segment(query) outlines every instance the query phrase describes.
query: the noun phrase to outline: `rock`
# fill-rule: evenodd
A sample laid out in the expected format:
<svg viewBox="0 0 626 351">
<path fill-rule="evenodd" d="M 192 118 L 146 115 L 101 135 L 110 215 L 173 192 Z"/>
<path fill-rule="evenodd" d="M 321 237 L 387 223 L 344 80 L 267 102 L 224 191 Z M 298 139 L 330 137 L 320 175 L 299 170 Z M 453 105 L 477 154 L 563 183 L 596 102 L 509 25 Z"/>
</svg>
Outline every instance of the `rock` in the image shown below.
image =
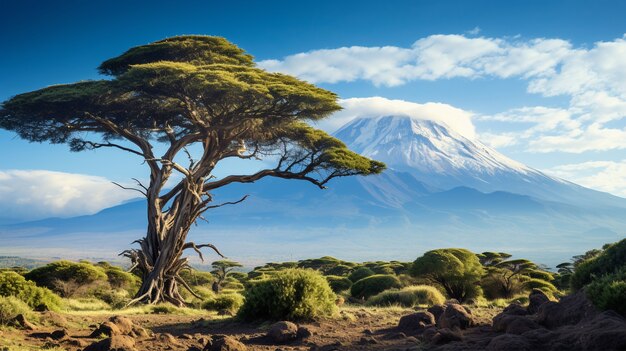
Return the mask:
<svg viewBox="0 0 626 351">
<path fill-rule="evenodd" d="M 463 336 L 460 333 L 447 328 L 441 328 L 435 333 L 430 340 L 431 343 L 436 344 L 443 344 L 455 341 L 459 341 L 463 340 Z"/>
<path fill-rule="evenodd" d="M 407 337 L 408 336 L 404 333 L 400 332 L 397 332 L 393 333 L 387 334 L 383 336 L 383 339 L 388 340 L 393 340 L 406 339 Z"/>
<path fill-rule="evenodd" d="M 120 330 L 117 325 L 109 321 L 106 321 L 101 324 L 94 330 L 90 336 L 90 337 L 94 338 L 98 338 L 102 335 L 108 336 L 110 337 L 114 335 L 120 335 L 122 334 Z"/>
<path fill-rule="evenodd" d="M 541 327 L 537 323 L 523 315 L 510 314 L 506 312 L 502 312 L 494 317 L 492 325 L 493 330 L 497 332 L 504 332 L 512 334 L 522 334 L 530 330 L 536 329 Z"/>
<path fill-rule="evenodd" d="M 537 322 L 545 326 L 549 329 L 553 329 L 565 325 L 573 325 L 585 320 L 591 320 L 599 313 L 587 298 L 582 291 L 573 294 L 562 298 L 558 303 L 551 301 L 544 303 L 539 307 L 536 318 Z"/>
<path fill-rule="evenodd" d="M 513 315 L 526 315 L 528 314 L 527 309 L 522 306 L 521 305 L 516 303 L 512 303 L 504 309 L 502 313 Z"/>
<path fill-rule="evenodd" d="M 437 334 L 438 330 L 436 327 L 428 327 L 430 328 L 426 328 L 421 335 L 421 337 L 424 341 L 429 342 L 431 342 L 434 336 Z"/>
<path fill-rule="evenodd" d="M 28 330 L 33 330 L 35 329 L 35 325 L 29 322 L 23 314 L 19 314 L 12 320 L 11 324 L 16 327 L 21 329 Z"/>
<path fill-rule="evenodd" d="M 267 334 L 270 339 L 277 343 L 284 343 L 295 340 L 297 337 L 298 330 L 298 326 L 292 322 L 286 321 L 282 321 L 276 323 L 271 326 Z"/>
<path fill-rule="evenodd" d="M 549 297 L 543 292 L 541 290 L 537 289 L 533 289 L 529 296 L 529 304 L 527 308 L 527 309 L 528 314 L 534 314 L 538 312 L 540 306 L 550 301 Z"/>
<path fill-rule="evenodd" d="M 109 321 L 117 326 L 121 334 L 127 335 L 131 333 L 133 329 L 134 324 L 133 323 L 129 318 L 121 316 L 114 316 L 110 318 L 109 317 Z"/>
<path fill-rule="evenodd" d="M 504 350 L 509 351 L 533 351 L 532 345 L 523 337 L 518 335 L 506 334 L 496 337 L 492 339 L 486 347 L 486 351 L 500 351 Z"/>
<path fill-rule="evenodd" d="M 63 316 L 55 312 L 49 311 L 47 311 L 40 314 L 40 320 L 45 322 L 46 325 L 52 325 L 58 327 L 64 328 L 67 327 L 68 323 L 67 319 Z"/>
<path fill-rule="evenodd" d="M 89 345 L 89 344 L 86 340 L 80 339 L 70 339 L 65 342 L 69 345 L 78 347 L 82 349 Z"/>
<path fill-rule="evenodd" d="M 310 348 L 310 351 L 335 351 L 340 350 L 340 348 L 344 345 L 339 341 L 335 342 L 335 343 L 322 346 L 319 346 L 315 345 Z"/>
<path fill-rule="evenodd" d="M 435 321 L 438 322 L 440 317 L 444 312 L 446 308 L 446 305 L 434 305 L 427 309 L 427 312 L 431 313 L 435 318 Z"/>
<path fill-rule="evenodd" d="M 453 298 L 451 299 L 446 300 L 444 304 L 447 305 L 454 304 L 458 305 L 461 303 L 456 299 Z"/>
<path fill-rule="evenodd" d="M 68 330 L 63 329 L 59 329 L 61 330 L 57 330 L 50 333 L 49 336 L 51 338 L 54 340 L 64 340 L 70 337 L 67 331 Z"/>
<path fill-rule="evenodd" d="M 626 322 L 623 317 L 612 311 L 606 311 L 599 314 L 589 321 L 584 321 L 574 326 L 570 326 L 559 329 L 557 342 L 562 345 L 570 345 L 571 349 L 590 350 L 626 350 Z M 571 347 L 573 342 L 575 342 L 576 348 Z"/>
<path fill-rule="evenodd" d="M 203 351 L 247 351 L 247 347 L 236 339 L 230 336 L 223 336 L 217 337 L 213 340 L 209 341 L 205 347 L 204 347 Z"/>
<path fill-rule="evenodd" d="M 465 329 L 470 327 L 474 325 L 473 318 L 466 310 L 463 306 L 456 304 L 451 304 L 446 307 L 444 313 L 440 317 L 437 322 L 437 326 L 441 328 L 455 329 L 456 328 L 461 329 Z"/>
<path fill-rule="evenodd" d="M 365 336 L 367 337 L 363 337 L 359 340 L 359 344 L 364 345 L 378 344 L 379 342 L 377 339 L 372 336 Z"/>
<path fill-rule="evenodd" d="M 303 326 L 299 326 L 297 331 L 297 335 L 296 335 L 298 339 L 305 339 L 313 335 L 313 331 L 309 328 L 311 327 Z"/>
<path fill-rule="evenodd" d="M 146 338 L 150 336 L 150 334 L 145 328 L 138 326 L 133 326 L 132 332 L 129 335 L 135 338 Z"/>
<path fill-rule="evenodd" d="M 135 348 L 135 342 L 131 337 L 123 335 L 114 335 L 110 337 L 96 342 L 88 346 L 84 351 L 137 351 Z"/>
<path fill-rule="evenodd" d="M 180 344 L 176 338 L 172 335 L 168 333 L 160 333 L 162 334 L 157 334 L 159 335 L 155 338 L 158 340 L 162 343 L 169 345 L 179 346 Z"/>
<path fill-rule="evenodd" d="M 399 321 L 398 326 L 399 329 L 408 330 L 421 330 L 436 323 L 435 317 L 432 313 L 428 312 L 418 312 L 408 315 L 402 316 Z"/>
</svg>

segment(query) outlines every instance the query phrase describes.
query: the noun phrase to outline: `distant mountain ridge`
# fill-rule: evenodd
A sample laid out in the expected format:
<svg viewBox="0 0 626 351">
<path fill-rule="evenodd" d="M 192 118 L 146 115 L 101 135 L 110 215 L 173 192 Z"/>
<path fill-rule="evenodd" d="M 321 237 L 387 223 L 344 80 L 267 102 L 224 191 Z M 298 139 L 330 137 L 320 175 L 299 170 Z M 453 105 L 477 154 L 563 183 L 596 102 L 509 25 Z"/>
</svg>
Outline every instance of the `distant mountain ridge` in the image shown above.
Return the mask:
<svg viewBox="0 0 626 351">
<path fill-rule="evenodd" d="M 243 203 L 207 212 L 208 224 L 201 222 L 191 231 L 191 239 L 197 242 L 212 242 L 230 257 L 250 265 L 271 261 L 300 259 L 328 255 L 355 261 L 382 259 L 412 260 L 425 250 L 440 247 L 464 247 L 477 251 L 505 251 L 543 263 L 556 264 L 591 248 L 619 240 L 626 231 L 626 200 L 552 177 L 510 159 L 477 141 L 468 139 L 439 123 L 402 116 L 384 116 L 355 119 L 334 134 L 355 151 L 387 163 L 389 169 L 377 176 L 340 178 L 332 181 L 324 192 L 308 183 L 270 178 L 251 184 L 234 184 L 214 192 L 216 202 L 239 199 L 244 194 L 252 195 Z M 145 200 L 137 200 L 103 210 L 96 214 L 63 219 L 55 218 L 10 225 L 0 225 L 0 254 L 41 256 L 46 251 L 56 256 L 95 257 L 114 256 L 145 233 Z"/>
</svg>

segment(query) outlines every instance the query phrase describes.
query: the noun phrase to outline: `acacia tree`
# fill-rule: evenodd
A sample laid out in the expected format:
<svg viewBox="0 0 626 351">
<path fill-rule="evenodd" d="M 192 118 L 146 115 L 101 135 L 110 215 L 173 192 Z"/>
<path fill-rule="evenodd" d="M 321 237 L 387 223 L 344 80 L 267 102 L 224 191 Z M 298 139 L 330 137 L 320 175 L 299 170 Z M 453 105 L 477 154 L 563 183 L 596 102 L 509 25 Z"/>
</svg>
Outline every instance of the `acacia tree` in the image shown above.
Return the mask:
<svg viewBox="0 0 626 351">
<path fill-rule="evenodd" d="M 384 170 L 384 164 L 363 157 L 347 149 L 343 143 L 321 131 L 308 126 L 305 122 L 319 120 L 340 109 L 335 94 L 287 75 L 267 72 L 256 67 L 251 56 L 223 38 L 207 36 L 179 36 L 132 48 L 121 55 L 106 61 L 99 66 L 99 72 L 112 78 L 50 87 L 16 96 L 4 102 L 0 111 L 0 127 L 16 132 L 22 138 L 36 142 L 67 143 L 72 151 L 103 148 L 115 148 L 140 157 L 149 170 L 149 183 L 138 182 L 137 190 L 147 198 L 147 229 L 145 237 L 136 241 L 140 247 L 124 251 L 142 275 L 142 284 L 136 297 L 131 303 L 141 301 L 153 303 L 168 302 L 183 306 L 184 301 L 178 290 L 180 285 L 191 290 L 178 273 L 189 264 L 183 252 L 189 249 L 195 250 L 202 259 L 201 248 L 207 247 L 219 252 L 213 244 L 196 244 L 186 240 L 190 227 L 209 209 L 242 201 L 246 198 L 216 205 L 211 194 L 216 189 L 234 183 L 250 183 L 265 177 L 304 180 L 322 188 L 334 177 L 375 174 Z M 212 175 L 219 162 L 228 158 L 249 159 L 265 158 L 275 162 L 274 166 L 246 174 L 216 178 Z M 182 180 L 170 188 L 164 187 L 176 171 L 182 175 Z M 156 155 L 153 147 L 157 142 L 167 146 L 163 155 Z M 198 144 L 201 150 L 195 158 L 187 148 Z"/>
<path fill-rule="evenodd" d="M 235 268 L 242 267 L 240 263 L 234 261 L 228 260 L 220 260 L 212 263 L 213 271 L 210 272 L 216 277 L 212 285 L 212 289 L 215 293 L 219 293 L 221 291 L 222 285 L 226 279 L 229 275 Z"/>
</svg>

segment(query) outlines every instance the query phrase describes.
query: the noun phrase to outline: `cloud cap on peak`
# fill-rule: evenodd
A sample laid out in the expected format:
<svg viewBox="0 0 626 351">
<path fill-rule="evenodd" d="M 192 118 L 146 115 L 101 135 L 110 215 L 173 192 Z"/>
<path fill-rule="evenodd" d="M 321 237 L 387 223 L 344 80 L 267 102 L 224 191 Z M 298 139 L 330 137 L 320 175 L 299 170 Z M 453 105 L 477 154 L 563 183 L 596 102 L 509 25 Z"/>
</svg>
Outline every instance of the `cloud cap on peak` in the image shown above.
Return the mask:
<svg viewBox="0 0 626 351">
<path fill-rule="evenodd" d="M 384 116 L 406 116 L 417 119 L 434 121 L 441 124 L 444 124 L 456 132 L 470 139 L 475 139 L 475 128 L 471 119 L 473 113 L 443 103 L 429 102 L 422 104 L 403 100 L 389 99 L 383 97 L 375 96 L 376 97 L 354 98 L 343 99 L 338 102 L 344 108 L 326 120 L 319 122 L 318 126 L 323 129 L 332 133 L 344 125 L 356 118 L 368 118 Z"/>
</svg>

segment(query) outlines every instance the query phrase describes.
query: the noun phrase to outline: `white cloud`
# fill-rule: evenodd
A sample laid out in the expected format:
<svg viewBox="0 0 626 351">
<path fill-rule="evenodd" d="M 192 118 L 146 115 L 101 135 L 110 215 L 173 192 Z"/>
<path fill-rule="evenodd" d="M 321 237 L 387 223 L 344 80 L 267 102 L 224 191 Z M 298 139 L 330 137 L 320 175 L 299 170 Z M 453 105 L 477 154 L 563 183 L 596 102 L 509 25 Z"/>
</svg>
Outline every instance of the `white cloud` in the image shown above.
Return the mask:
<svg viewBox="0 0 626 351">
<path fill-rule="evenodd" d="M 105 178 L 80 174 L 58 172 L 43 170 L 6 170 L 0 172 L 0 217 L 28 220 L 57 216 L 63 217 L 90 214 L 132 198 L 138 197 L 136 193 L 119 188 Z"/>
<path fill-rule="evenodd" d="M 539 106 L 517 108 L 492 116 L 481 116 L 481 119 L 511 123 L 512 130 L 497 133 L 487 130 L 480 134 L 496 146 L 525 146 L 530 152 L 547 152 L 558 151 L 578 153 L 594 150 L 625 149 L 626 127 L 606 126 L 610 122 L 623 121 L 626 117 L 626 57 L 626 38 L 598 42 L 589 47 L 574 47 L 570 42 L 560 39 L 538 38 L 534 39 L 473 37 L 461 35 L 433 35 L 417 40 L 411 47 L 344 47 L 335 49 L 317 50 L 288 56 L 281 60 L 260 61 L 259 65 L 269 70 L 292 74 L 315 83 L 366 80 L 378 86 L 397 86 L 411 81 L 459 78 L 473 79 L 487 77 L 524 80 L 528 83 L 527 92 L 549 96 L 569 96 L 569 105 L 559 108 Z M 520 130 L 519 122 L 530 123 L 528 128 Z"/>
<path fill-rule="evenodd" d="M 354 118 L 361 117 L 374 117 L 396 115 L 401 115 L 428 120 L 433 120 L 448 126 L 460 134 L 472 139 L 475 137 L 475 129 L 471 119 L 473 113 L 446 104 L 430 102 L 422 104 L 400 100 L 393 100 L 380 97 L 369 97 L 365 98 L 353 98 L 340 100 L 340 104 L 344 109 L 336 113 L 331 117 L 318 123 L 319 127 L 331 133 Z"/>
<path fill-rule="evenodd" d="M 549 173 L 562 178 L 571 180 L 581 185 L 622 196 L 626 198 L 626 159 L 619 161 L 593 161 L 574 164 L 569 164 L 557 166 L 547 170 Z"/>
</svg>

